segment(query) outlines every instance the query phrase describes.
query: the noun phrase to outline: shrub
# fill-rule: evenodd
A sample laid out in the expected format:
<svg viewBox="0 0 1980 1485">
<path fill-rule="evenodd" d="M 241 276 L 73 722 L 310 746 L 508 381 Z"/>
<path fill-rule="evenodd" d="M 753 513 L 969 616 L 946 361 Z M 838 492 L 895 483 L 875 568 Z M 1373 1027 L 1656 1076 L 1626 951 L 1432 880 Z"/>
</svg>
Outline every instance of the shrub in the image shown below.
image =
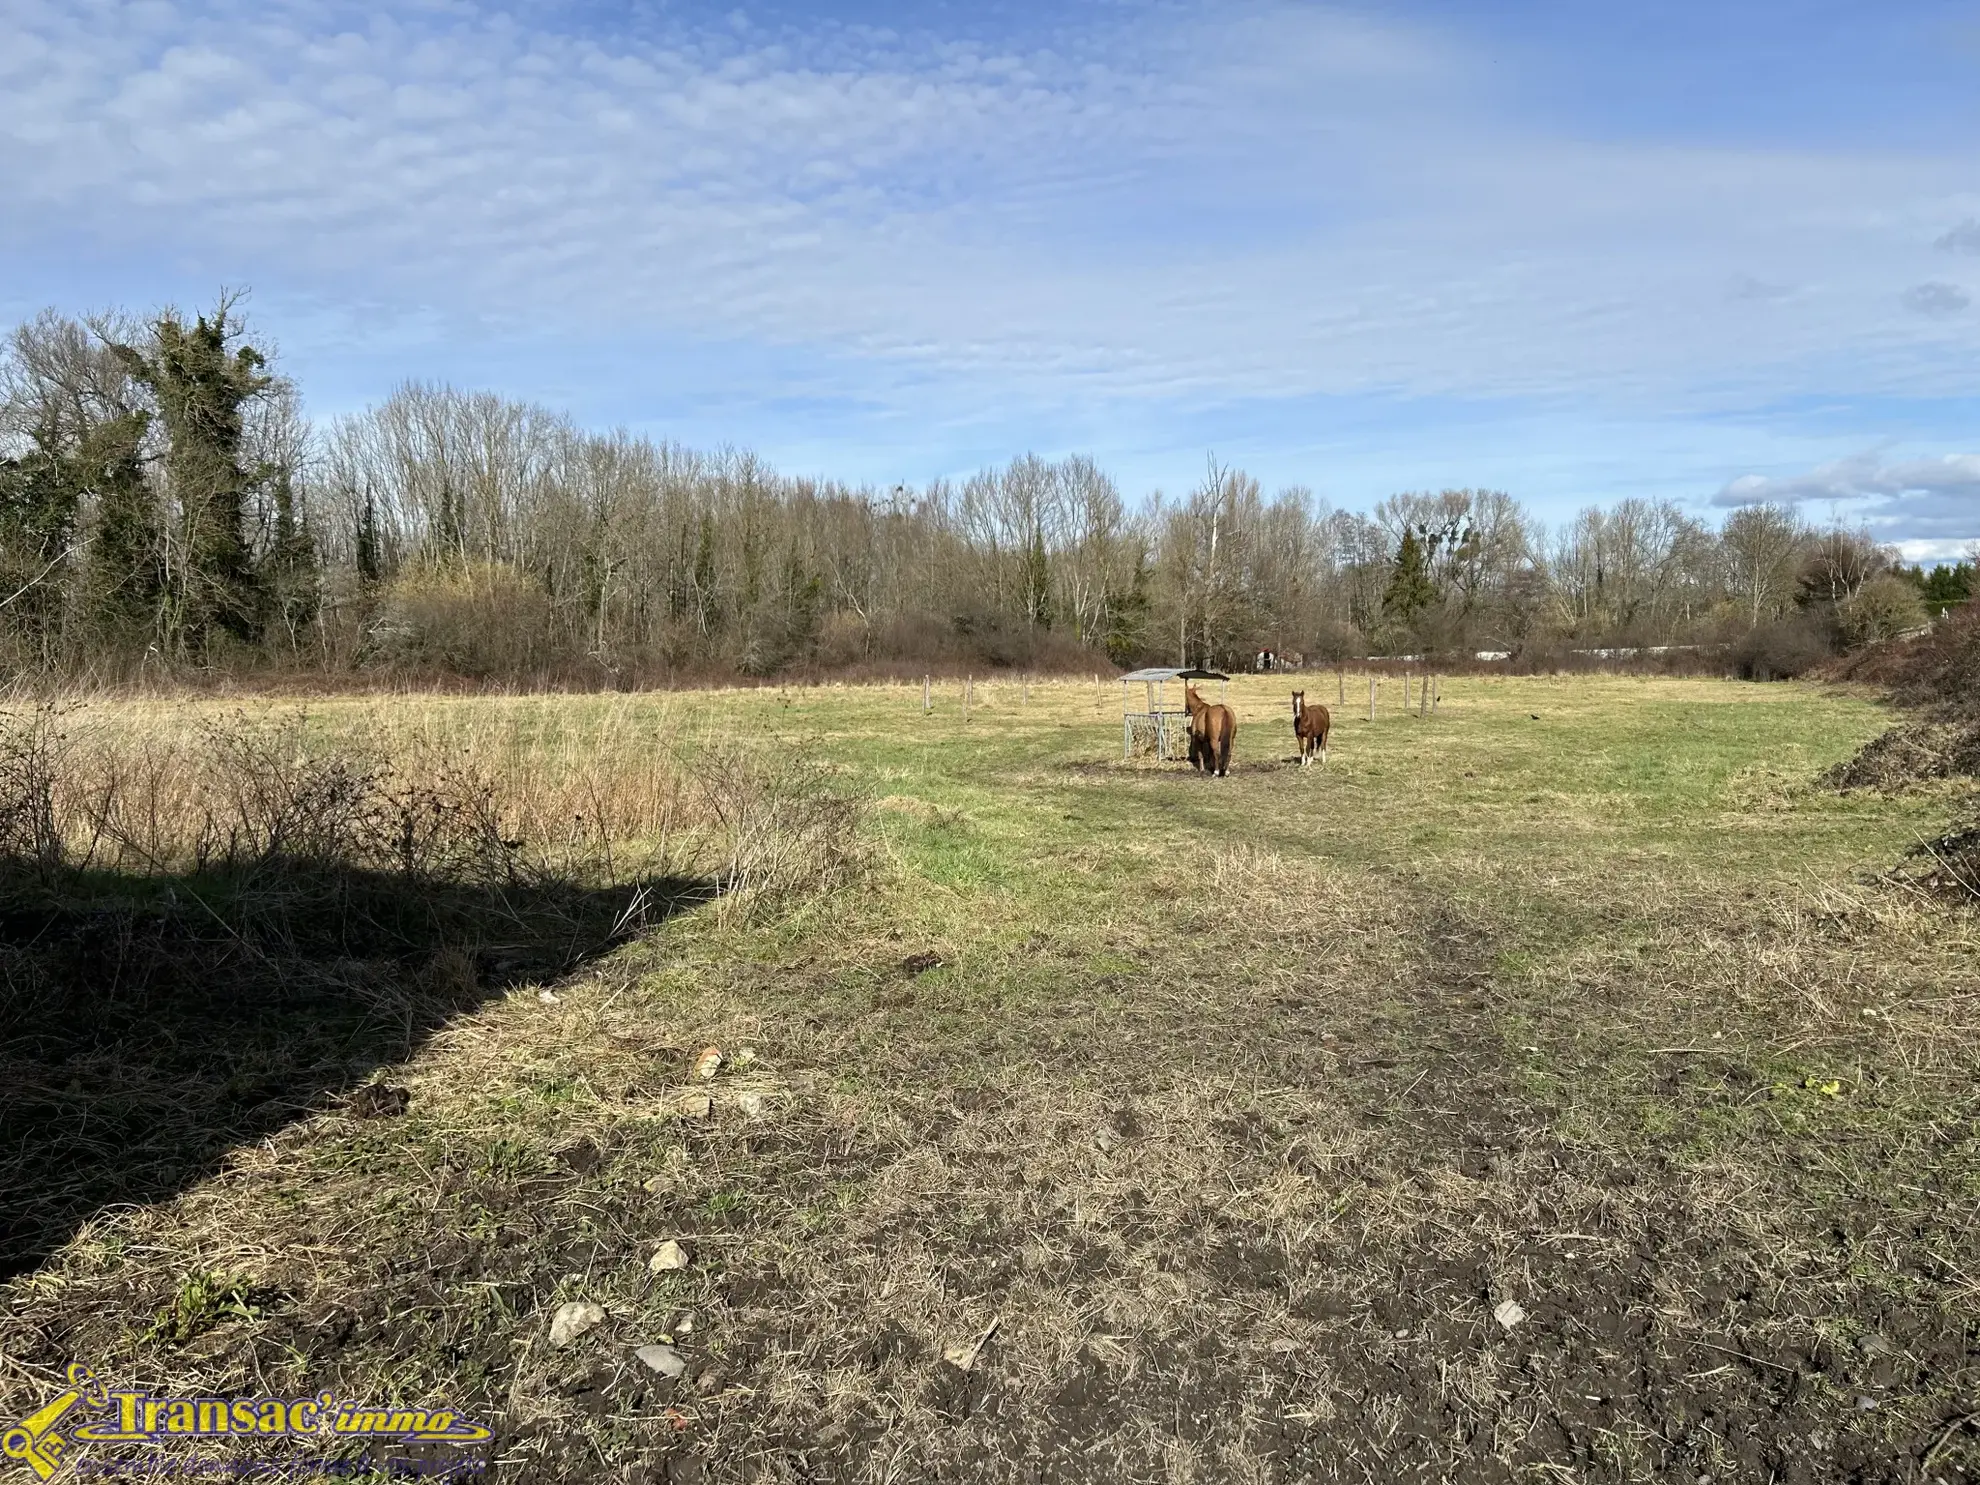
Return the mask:
<svg viewBox="0 0 1980 1485">
<path fill-rule="evenodd" d="M 61 867 L 67 854 L 58 807 L 57 788 L 70 744 L 58 708 L 43 705 L 0 731 L 0 862 L 18 869 L 25 866 L 43 875 Z"/>
<path fill-rule="evenodd" d="M 1970 601 L 1958 607 L 1926 637 L 1911 647 L 1899 663 L 1894 680 L 1894 698 L 1901 704 L 1934 708 L 1951 714 L 1980 715 L 1980 604 Z"/>
<path fill-rule="evenodd" d="M 854 873 L 860 859 L 857 829 L 862 811 L 859 801 L 839 791 L 829 771 L 808 759 L 784 754 L 764 756 L 734 748 L 717 748 L 694 760 L 703 795 L 727 847 L 717 882 L 725 897 L 741 903 L 744 912 L 760 902 L 806 895 L 834 887 Z"/>
<path fill-rule="evenodd" d="M 441 672 L 473 677 L 528 675 L 567 656 L 555 635 L 551 600 L 541 587 L 515 568 L 503 563 L 478 563 L 463 567 L 415 570 L 399 577 L 385 591 L 360 659 L 375 665 L 418 672 Z"/>
<path fill-rule="evenodd" d="M 1853 648 L 1890 639 L 1923 626 L 1926 622 L 1924 609 L 1915 586 L 1904 578 L 1886 573 L 1872 578 L 1853 594 L 1839 603 L 1836 609 L 1838 627 L 1844 643 Z"/>
<path fill-rule="evenodd" d="M 1732 658 L 1742 678 L 1762 681 L 1794 678 L 1808 672 L 1832 656 L 1835 646 L 1829 626 L 1810 614 L 1802 613 L 1756 627 L 1733 647 Z"/>
<path fill-rule="evenodd" d="M 871 632 L 869 626 L 858 614 L 841 612 L 827 615 L 821 624 L 816 647 L 816 663 L 822 668 L 830 670 L 850 668 L 867 660 L 871 647 Z"/>
<path fill-rule="evenodd" d="M 1323 621 L 1315 631 L 1308 654 L 1309 661 L 1337 663 L 1367 654 L 1367 641 L 1352 624 L 1335 620 Z"/>
</svg>

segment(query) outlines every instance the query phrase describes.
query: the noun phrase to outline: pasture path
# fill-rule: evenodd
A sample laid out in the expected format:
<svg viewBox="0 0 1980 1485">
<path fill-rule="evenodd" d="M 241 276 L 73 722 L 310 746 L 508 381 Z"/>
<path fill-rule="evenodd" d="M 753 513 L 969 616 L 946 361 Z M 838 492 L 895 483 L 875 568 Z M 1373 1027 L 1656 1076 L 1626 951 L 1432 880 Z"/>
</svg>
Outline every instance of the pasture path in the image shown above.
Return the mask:
<svg viewBox="0 0 1980 1485">
<path fill-rule="evenodd" d="M 1958 1484 L 1980 1472 L 1980 1334 L 1980 1108 L 1975 923 L 1860 883 L 1942 809 L 1942 800 L 1823 795 L 1806 781 L 1881 725 L 1872 707 L 1823 693 L 1698 682 L 1447 682 L 1442 716 L 1338 724 L 1330 767 L 1299 772 L 1274 688 L 1244 680 L 1232 777 L 1212 782 L 1114 762 L 1118 724 L 1084 686 L 1037 686 L 1029 709 L 984 686 L 968 729 L 901 690 L 710 696 L 702 715 L 828 759 L 870 798 L 871 864 L 852 888 L 764 917 L 693 911 L 557 985 L 555 1004 L 522 990 L 455 1020 L 398 1071 L 412 1098 L 402 1118 L 297 1122 L 184 1195 L 98 1226 L 6 1293 L 0 1402 L 74 1352 L 208 1387 L 330 1385 L 351 1393 L 448 1396 L 499 1421 L 498 1477 L 522 1481 L 1748 1481 Z M 257 1298 L 172 1342 L 146 1332 L 187 1271 L 251 1271 Z M 606 1322 L 569 1348 L 546 1343 L 547 1315 L 572 1298 L 602 1303 Z M 691 1365 L 673 1381 L 640 1367 L 631 1348 L 667 1334 Z M 685 1244 L 689 1267 L 653 1273 L 646 1262 L 666 1237 Z M 732 1058 L 705 1086 L 687 1068 L 708 1043 Z"/>
</svg>

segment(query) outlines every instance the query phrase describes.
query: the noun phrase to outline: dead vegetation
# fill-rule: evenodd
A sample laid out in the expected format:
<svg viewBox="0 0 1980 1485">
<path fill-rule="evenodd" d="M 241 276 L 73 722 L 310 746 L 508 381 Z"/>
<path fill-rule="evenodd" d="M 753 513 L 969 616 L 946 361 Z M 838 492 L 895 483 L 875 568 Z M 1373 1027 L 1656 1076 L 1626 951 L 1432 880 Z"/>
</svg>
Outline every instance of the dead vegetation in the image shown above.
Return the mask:
<svg viewBox="0 0 1980 1485">
<path fill-rule="evenodd" d="M 1980 776 L 1980 722 L 1947 722 L 1911 720 L 1896 725 L 1867 743 L 1857 754 L 1826 771 L 1820 782 L 1837 790 L 1868 789 L 1890 792 L 1948 779 Z"/>
<path fill-rule="evenodd" d="M 1980 904 L 1980 811 L 1974 812 L 1936 837 L 1918 844 L 1909 854 L 1909 863 L 1891 873 L 1894 880 L 1955 903 Z"/>
<path fill-rule="evenodd" d="M 1855 755 L 1823 773 L 1821 783 L 1837 790 L 1867 789 L 1891 794 L 1944 782 L 1980 781 L 1980 604 L 1968 602 L 1921 640 L 1882 653 L 1874 676 L 1889 686 L 1893 699 L 1916 713 L 1864 745 Z M 1980 829 L 1971 800 L 1961 807 L 1965 817 L 1909 851 L 1909 861 L 1890 872 L 1890 880 L 1965 906 L 1980 900 Z"/>
<path fill-rule="evenodd" d="M 802 897 L 852 870 L 858 809 L 816 766 L 725 752 L 696 772 L 668 753 L 617 772 L 586 765 L 534 781 L 487 748 L 397 738 L 404 746 L 326 733 L 307 714 L 230 715 L 156 728 L 103 725 L 89 712 L 45 707 L 0 719 L 0 972 L 6 1001 L 0 1036 L 0 1273 L 29 1267 L 96 1210 L 164 1197 L 213 1168 L 227 1150 L 337 1101 L 380 1069 L 408 1058 L 452 1018 L 516 987 L 549 984 L 634 934 L 707 899 L 741 910 Z"/>
<path fill-rule="evenodd" d="M 248 874 L 321 866 L 395 873 L 412 882 L 516 883 L 531 880 L 605 881 L 676 867 L 693 823 L 682 808 L 683 774 L 673 766 L 563 780 L 559 788 L 505 777 L 496 761 L 473 746 L 415 737 L 393 751 L 361 738 L 327 736 L 305 710 L 251 717 L 241 711 L 155 727 L 101 724 L 90 710 L 48 705 L 0 717 L 0 862 L 41 872 Z"/>
</svg>

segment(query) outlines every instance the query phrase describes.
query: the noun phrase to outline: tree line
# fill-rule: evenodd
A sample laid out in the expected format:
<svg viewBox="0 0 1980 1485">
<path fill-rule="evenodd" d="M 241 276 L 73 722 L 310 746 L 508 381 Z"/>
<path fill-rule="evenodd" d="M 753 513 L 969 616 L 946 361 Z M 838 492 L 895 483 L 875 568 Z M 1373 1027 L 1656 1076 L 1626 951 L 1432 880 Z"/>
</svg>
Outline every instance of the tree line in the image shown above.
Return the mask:
<svg viewBox="0 0 1980 1485">
<path fill-rule="evenodd" d="M 586 430 L 554 411 L 499 396 L 410 381 L 368 410 L 317 427 L 304 418 L 298 393 L 226 298 L 207 314 L 69 316 L 50 310 L 14 328 L 0 357 L 0 656 L 7 673 L 121 677 L 196 671 L 350 673 L 609 684 L 740 675 L 1001 665 L 1044 669 L 1173 662 L 1245 667 L 1263 650 L 1313 663 L 1402 653 L 1454 657 L 1485 651 L 1544 666 L 1579 648 L 1695 647 L 1759 674 L 1790 674 L 1837 650 L 1903 633 L 1971 595 L 1972 564 L 1908 569 L 1861 531 L 1812 528 L 1784 506 L 1744 506 L 1711 527 L 1666 501 L 1623 499 L 1548 529 L 1506 493 L 1474 489 L 1395 494 L 1366 513 L 1332 509 L 1297 485 L 1268 494 L 1243 470 L 1213 462 L 1187 491 L 1130 499 L 1092 459 L 1023 457 L 964 479 L 889 490 L 777 473 L 754 455 Z"/>
</svg>

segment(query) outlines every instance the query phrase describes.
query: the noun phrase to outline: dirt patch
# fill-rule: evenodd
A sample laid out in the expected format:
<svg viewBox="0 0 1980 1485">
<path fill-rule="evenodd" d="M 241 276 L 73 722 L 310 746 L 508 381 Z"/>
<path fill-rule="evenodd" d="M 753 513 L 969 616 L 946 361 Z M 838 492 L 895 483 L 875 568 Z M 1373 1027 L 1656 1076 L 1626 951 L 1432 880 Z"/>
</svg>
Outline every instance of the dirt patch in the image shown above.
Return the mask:
<svg viewBox="0 0 1980 1485">
<path fill-rule="evenodd" d="M 899 1203 L 824 1267 L 796 1261 L 765 1309 L 736 1289 L 705 1342 L 732 1389 L 701 1403 L 689 1446 L 713 1479 L 938 1480 L 1520 1480 L 1551 1470 L 1589 1479 L 1913 1482 L 1926 1454 L 1949 1483 L 1976 1459 L 1960 1412 L 1936 1403 L 1920 1418 L 1906 1406 L 1975 1382 L 1971 1326 L 1951 1325 L 1926 1290 L 1877 1294 L 1850 1274 L 1866 1253 L 1906 1235 L 1888 1213 L 1869 1209 L 1767 1237 L 1722 1205 L 1716 1190 L 1665 1158 L 1629 1159 L 1560 1137 L 1503 1033 L 1507 1008 L 1465 974 L 1419 966 L 1383 1000 L 1286 996 L 1269 1003 L 1200 1002 L 1181 1015 L 1156 1010 L 1087 1024 L 1079 1038 L 1086 1070 L 1127 1097 L 1090 1106 L 1086 1078 L 1019 1086 L 1003 1105 L 961 1100 L 916 1152 L 862 1171 L 863 1182 L 903 1184 Z M 1704 1054 L 1652 1074 L 1647 1091 L 1666 1104 L 1711 1108 L 1754 1096 L 1757 1078 L 1739 1058 Z M 1411 925 L 1430 965 L 1489 963 L 1492 945 L 1448 919 Z M 1004 1050 L 1067 1067 L 1068 1042 L 1050 1021 L 1007 1020 Z M 995 1317 L 997 1335 L 967 1369 L 949 1357 Z M 825 1141 L 808 1153 L 847 1178 L 856 1165 Z M 910 1302 L 897 1310 L 856 1300 L 893 1286 Z M 940 1086 L 937 1063 L 910 1079 Z"/>
<path fill-rule="evenodd" d="M 1205 777 L 1184 760 L 1157 761 L 1151 758 L 1130 759 L 1074 760 L 1060 765 L 1063 772 L 1080 776 L 1139 776 L 1185 780 L 1198 780 Z M 1300 766 L 1297 756 L 1252 758 L 1234 754 L 1231 766 L 1232 777 L 1242 773 L 1275 773 Z"/>
</svg>

